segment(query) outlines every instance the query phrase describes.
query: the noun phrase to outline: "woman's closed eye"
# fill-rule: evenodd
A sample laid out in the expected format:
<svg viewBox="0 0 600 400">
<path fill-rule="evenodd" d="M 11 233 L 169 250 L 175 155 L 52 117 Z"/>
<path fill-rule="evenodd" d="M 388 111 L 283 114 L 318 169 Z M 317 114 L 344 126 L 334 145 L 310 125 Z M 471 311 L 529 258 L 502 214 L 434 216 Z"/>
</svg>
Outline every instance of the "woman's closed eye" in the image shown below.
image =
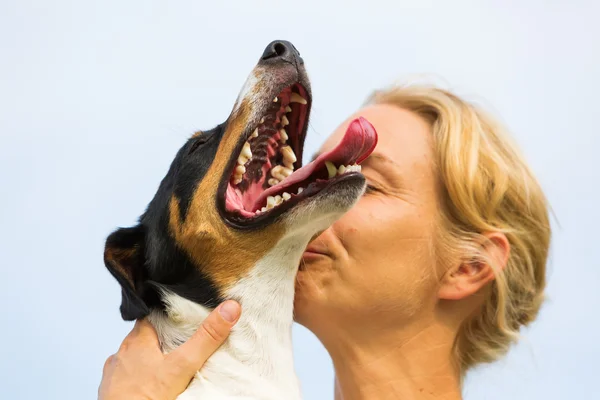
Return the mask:
<svg viewBox="0 0 600 400">
<path fill-rule="evenodd" d="M 366 187 L 365 194 L 370 194 L 382 191 L 380 186 L 377 184 L 371 181 L 367 181 L 367 185 Z"/>
</svg>

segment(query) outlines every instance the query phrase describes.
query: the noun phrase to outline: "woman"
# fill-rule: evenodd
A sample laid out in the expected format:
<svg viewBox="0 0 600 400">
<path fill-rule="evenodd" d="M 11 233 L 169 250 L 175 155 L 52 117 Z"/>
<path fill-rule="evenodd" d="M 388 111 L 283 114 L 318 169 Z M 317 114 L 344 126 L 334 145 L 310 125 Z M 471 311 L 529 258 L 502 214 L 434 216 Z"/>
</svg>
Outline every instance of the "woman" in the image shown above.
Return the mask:
<svg viewBox="0 0 600 400">
<path fill-rule="evenodd" d="M 295 308 L 296 319 L 318 337 L 331 355 L 335 370 L 335 399 L 429 398 L 460 399 L 463 375 L 475 364 L 497 360 L 517 339 L 519 329 L 535 319 L 544 297 L 546 260 L 550 241 L 550 229 L 546 199 L 536 179 L 500 125 L 475 106 L 446 91 L 431 87 L 394 87 L 374 94 L 366 106 L 341 125 L 320 149 L 327 152 L 339 141 L 349 121 L 361 114 L 378 130 L 379 142 L 373 154 L 363 164 L 362 170 L 370 187 L 357 205 L 307 247 L 298 275 Z M 225 339 L 241 310 L 230 300 L 217 309 L 182 350 L 162 357 L 153 330 L 146 322 L 138 323 L 117 354 L 108 359 L 100 389 L 100 399 L 135 398 L 170 399 L 182 392 L 196 370 Z M 138 371 L 143 366 L 149 369 L 146 375 Z"/>
</svg>

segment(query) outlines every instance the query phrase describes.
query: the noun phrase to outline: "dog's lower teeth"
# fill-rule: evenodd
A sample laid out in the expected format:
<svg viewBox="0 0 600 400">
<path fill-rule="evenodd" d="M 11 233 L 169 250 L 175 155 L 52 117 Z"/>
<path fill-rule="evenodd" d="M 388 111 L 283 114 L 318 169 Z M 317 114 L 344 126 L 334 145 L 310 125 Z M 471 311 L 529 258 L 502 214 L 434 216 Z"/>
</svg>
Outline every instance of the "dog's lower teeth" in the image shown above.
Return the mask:
<svg viewBox="0 0 600 400">
<path fill-rule="evenodd" d="M 345 173 L 354 172 L 360 172 L 361 170 L 361 166 L 356 164 L 351 165 L 347 166 L 343 165 L 341 165 L 337 169 L 334 164 L 328 161 L 325 164 L 325 165 L 328 171 L 328 174 L 329 180 L 337 175 L 341 175 Z"/>
<path fill-rule="evenodd" d="M 292 196 L 288 193 L 286 192 L 285 191 L 282 195 L 283 200 L 286 201 L 290 199 L 291 197 Z"/>
<path fill-rule="evenodd" d="M 304 188 L 300 187 L 297 189 L 297 194 L 301 194 L 303 192 Z"/>
<path fill-rule="evenodd" d="M 281 125 L 284 127 L 288 125 L 289 125 L 289 121 L 285 115 L 283 115 L 281 119 Z"/>
<path fill-rule="evenodd" d="M 337 168 L 335 166 L 332 162 L 327 161 L 325 164 L 326 167 L 328 171 L 328 178 L 330 179 L 336 176 L 337 172 Z"/>
</svg>

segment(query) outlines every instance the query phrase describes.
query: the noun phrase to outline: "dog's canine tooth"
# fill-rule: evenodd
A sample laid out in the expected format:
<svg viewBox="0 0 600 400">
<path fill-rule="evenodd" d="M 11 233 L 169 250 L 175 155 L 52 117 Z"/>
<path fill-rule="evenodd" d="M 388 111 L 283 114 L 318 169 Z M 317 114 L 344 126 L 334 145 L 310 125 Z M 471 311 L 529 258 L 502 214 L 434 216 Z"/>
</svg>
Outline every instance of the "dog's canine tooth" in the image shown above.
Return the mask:
<svg viewBox="0 0 600 400">
<path fill-rule="evenodd" d="M 300 95 L 294 92 L 292 92 L 290 98 L 290 103 L 299 103 L 305 105 L 307 104 L 307 101 Z"/>
<path fill-rule="evenodd" d="M 288 192 L 283 192 L 282 197 L 284 201 L 290 200 L 291 196 Z"/>
<path fill-rule="evenodd" d="M 325 162 L 325 164 L 328 171 L 328 178 L 330 179 L 336 176 L 337 172 L 337 169 L 333 163 L 329 161 Z"/>
<path fill-rule="evenodd" d="M 281 118 L 281 125 L 284 127 L 288 125 L 289 125 L 289 121 L 286 116 L 287 115 L 283 115 Z"/>
</svg>

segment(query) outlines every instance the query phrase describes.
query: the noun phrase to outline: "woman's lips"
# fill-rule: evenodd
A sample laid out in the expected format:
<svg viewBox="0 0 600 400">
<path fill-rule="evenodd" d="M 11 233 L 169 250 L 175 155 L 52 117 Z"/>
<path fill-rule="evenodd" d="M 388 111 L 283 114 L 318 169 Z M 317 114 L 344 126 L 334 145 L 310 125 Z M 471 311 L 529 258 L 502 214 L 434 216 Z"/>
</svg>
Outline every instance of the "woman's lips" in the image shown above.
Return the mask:
<svg viewBox="0 0 600 400">
<path fill-rule="evenodd" d="M 317 246 L 309 245 L 305 250 L 302 256 L 300 263 L 300 270 L 304 269 L 305 264 L 321 259 L 324 257 L 331 257 L 327 250 Z"/>
<path fill-rule="evenodd" d="M 306 253 L 312 254 L 316 254 L 328 256 L 329 254 L 327 250 L 319 246 L 317 246 L 310 244 L 305 250 L 304 254 L 308 254 Z"/>
</svg>

